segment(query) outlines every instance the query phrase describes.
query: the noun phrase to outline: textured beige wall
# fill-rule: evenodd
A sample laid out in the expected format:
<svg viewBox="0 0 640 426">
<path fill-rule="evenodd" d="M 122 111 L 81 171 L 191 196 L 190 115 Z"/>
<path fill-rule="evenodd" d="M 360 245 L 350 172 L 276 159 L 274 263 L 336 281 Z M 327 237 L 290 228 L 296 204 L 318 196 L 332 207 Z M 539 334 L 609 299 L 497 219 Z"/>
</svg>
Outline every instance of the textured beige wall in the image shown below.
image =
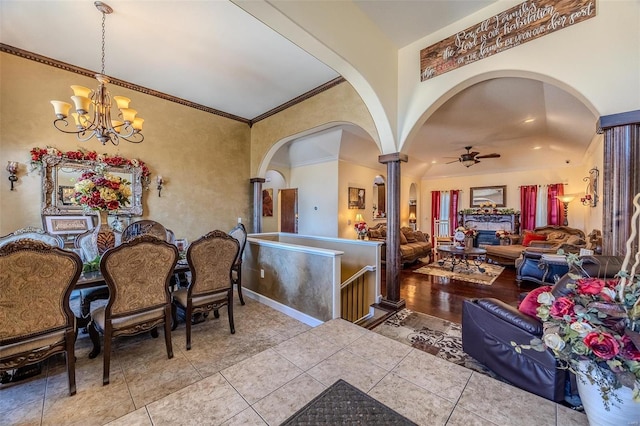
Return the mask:
<svg viewBox="0 0 640 426">
<path fill-rule="evenodd" d="M 286 138 L 314 128 L 334 122 L 338 123 L 349 122 L 359 126 L 369 133 L 374 140 L 378 141 L 376 129 L 370 114 L 362 100 L 348 82 L 344 82 L 332 88 L 255 124 L 251 131 L 251 169 L 252 177 L 258 177 L 258 171 L 268 151 L 273 145 Z"/>
<path fill-rule="evenodd" d="M 51 99 L 68 100 L 71 93 L 70 84 L 78 84 L 93 88 L 98 86 L 96 80 L 0 52 L 0 162 L 2 179 L 0 185 L 0 236 L 26 226 L 41 226 L 41 176 L 37 171 L 29 172 L 29 150 L 34 146 L 44 147 L 49 145 L 61 150 L 75 150 L 82 148 L 112 155 L 116 154 L 145 161 L 151 169 L 153 181 L 158 173 L 167 181 L 159 198 L 154 183 L 143 195 L 144 218 L 156 220 L 173 229 L 178 238 L 185 237 L 191 241 L 209 231 L 218 228 L 224 230 L 232 229 L 239 216 L 246 224 L 250 223 L 250 171 L 249 154 L 251 129 L 245 124 L 111 85 L 111 93 L 132 98 L 131 107 L 139 111 L 139 115 L 145 119 L 144 142 L 140 144 L 121 143 L 119 147 L 109 145 L 103 146 L 95 139 L 82 143 L 72 135 L 66 135 L 52 128 L 53 110 L 49 102 Z M 19 161 L 19 179 L 15 191 L 10 192 L 5 167 L 8 160 Z"/>
</svg>

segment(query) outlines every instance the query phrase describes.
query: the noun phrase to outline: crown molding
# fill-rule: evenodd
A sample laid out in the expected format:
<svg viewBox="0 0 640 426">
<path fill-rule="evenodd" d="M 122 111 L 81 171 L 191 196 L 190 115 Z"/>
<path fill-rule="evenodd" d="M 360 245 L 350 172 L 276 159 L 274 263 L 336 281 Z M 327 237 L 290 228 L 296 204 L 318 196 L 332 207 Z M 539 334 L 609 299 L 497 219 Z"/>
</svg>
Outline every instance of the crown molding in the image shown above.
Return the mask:
<svg viewBox="0 0 640 426">
<path fill-rule="evenodd" d="M 347 80 L 342 77 L 338 77 L 299 96 L 271 110 L 252 119 L 249 119 L 238 116 L 164 93 L 131 83 L 109 76 L 109 83 L 114 85 L 132 90 L 202 111 L 247 124 L 250 128 L 256 122 L 263 120 L 296 104 L 302 102 Z M 21 49 L 2 43 L 0 43 L 0 51 L 43 64 L 92 78 L 95 78 L 97 72 L 76 66 L 38 54 Z"/>
</svg>

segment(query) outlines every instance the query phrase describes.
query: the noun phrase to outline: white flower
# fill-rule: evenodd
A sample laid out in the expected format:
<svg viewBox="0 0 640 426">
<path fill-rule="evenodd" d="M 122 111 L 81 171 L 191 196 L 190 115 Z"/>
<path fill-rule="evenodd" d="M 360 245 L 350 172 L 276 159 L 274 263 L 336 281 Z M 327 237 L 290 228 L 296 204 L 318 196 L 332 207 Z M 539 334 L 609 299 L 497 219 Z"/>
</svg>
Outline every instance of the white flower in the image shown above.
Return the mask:
<svg viewBox="0 0 640 426">
<path fill-rule="evenodd" d="M 571 323 L 570 328 L 575 331 L 582 337 L 586 336 L 589 332 L 593 331 L 593 327 L 590 324 L 577 321 L 575 322 Z"/>
<path fill-rule="evenodd" d="M 50 147 L 46 149 L 47 153 L 47 154 L 52 155 L 57 155 L 57 154 L 59 151 L 55 148 Z"/>
<path fill-rule="evenodd" d="M 538 295 L 537 302 L 541 304 L 548 305 L 550 306 L 555 300 L 555 299 L 554 295 L 550 292 L 543 292 Z"/>
<path fill-rule="evenodd" d="M 556 333 L 552 333 L 550 334 L 546 334 L 543 338 L 544 342 L 546 346 L 553 350 L 560 351 L 565 348 L 565 343 L 563 339 Z"/>
<path fill-rule="evenodd" d="M 612 300 L 616 300 L 617 294 L 615 290 L 608 287 L 604 287 L 601 291 L 601 293 L 605 294 L 607 296 Z"/>
<path fill-rule="evenodd" d="M 136 159 L 131 159 L 130 161 L 132 166 L 135 167 L 139 167 L 139 165 L 140 165 L 138 160 Z"/>
</svg>

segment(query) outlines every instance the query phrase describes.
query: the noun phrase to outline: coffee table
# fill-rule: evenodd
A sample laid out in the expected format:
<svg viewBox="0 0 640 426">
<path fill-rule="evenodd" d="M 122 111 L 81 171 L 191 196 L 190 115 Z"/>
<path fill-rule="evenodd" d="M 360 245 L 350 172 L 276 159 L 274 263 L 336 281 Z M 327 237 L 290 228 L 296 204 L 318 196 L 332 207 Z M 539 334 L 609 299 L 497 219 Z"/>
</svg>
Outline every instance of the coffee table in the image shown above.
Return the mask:
<svg viewBox="0 0 640 426">
<path fill-rule="evenodd" d="M 457 265 L 464 266 L 465 269 L 469 271 L 475 268 L 481 273 L 485 273 L 485 269 L 480 267 L 485 258 L 486 250 L 482 248 L 466 247 L 457 247 L 454 245 L 442 245 L 437 247 L 437 252 L 443 255 L 443 259 L 439 260 L 438 263 L 441 267 L 447 264 L 451 265 L 452 273 Z"/>
</svg>

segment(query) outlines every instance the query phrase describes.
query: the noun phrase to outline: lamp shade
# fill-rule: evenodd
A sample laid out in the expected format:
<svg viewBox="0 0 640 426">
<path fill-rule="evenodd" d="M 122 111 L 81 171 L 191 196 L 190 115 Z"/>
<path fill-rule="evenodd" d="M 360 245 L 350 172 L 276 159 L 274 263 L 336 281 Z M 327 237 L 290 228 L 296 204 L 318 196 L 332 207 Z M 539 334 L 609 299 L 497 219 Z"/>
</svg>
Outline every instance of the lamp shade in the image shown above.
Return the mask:
<svg viewBox="0 0 640 426">
<path fill-rule="evenodd" d="M 357 214 L 355 220 L 357 222 L 364 222 L 364 218 L 363 218 L 362 214 Z"/>
<path fill-rule="evenodd" d="M 409 221 L 414 221 L 416 220 L 416 216 L 415 213 L 411 212 L 413 213 L 410 213 L 409 217 Z"/>
<path fill-rule="evenodd" d="M 575 199 L 575 197 L 574 195 L 570 195 L 566 194 L 568 195 L 560 195 L 555 197 L 560 201 L 564 203 L 569 203 Z"/>
</svg>

